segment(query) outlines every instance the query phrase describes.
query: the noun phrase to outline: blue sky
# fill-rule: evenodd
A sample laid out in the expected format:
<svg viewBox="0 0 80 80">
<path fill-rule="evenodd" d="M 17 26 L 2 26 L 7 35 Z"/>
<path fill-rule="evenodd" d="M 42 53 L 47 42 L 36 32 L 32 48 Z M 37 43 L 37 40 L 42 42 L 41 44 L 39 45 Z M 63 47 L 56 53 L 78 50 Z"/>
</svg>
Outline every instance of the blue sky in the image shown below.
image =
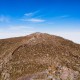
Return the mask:
<svg viewBox="0 0 80 80">
<path fill-rule="evenodd" d="M 38 32 L 48 33 L 64 37 L 64 38 L 72 40 L 75 42 L 80 43 L 80 1 L 78 0 L 0 0 L 0 39 L 5 38 L 21 36 L 24 36 L 31 33 Z"/>
</svg>

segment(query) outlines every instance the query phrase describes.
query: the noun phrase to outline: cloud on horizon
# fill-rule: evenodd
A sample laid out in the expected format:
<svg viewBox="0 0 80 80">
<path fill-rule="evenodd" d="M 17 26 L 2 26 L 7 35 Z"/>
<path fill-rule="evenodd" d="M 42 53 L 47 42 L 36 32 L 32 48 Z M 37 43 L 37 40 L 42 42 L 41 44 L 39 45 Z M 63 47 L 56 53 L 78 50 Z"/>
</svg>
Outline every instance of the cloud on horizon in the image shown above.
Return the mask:
<svg viewBox="0 0 80 80">
<path fill-rule="evenodd" d="M 0 39 L 6 38 L 15 37 L 24 36 L 33 32 L 34 32 L 34 28 L 33 27 L 25 26 L 8 26 L 7 28 L 3 29 L 4 28 L 0 29 Z"/>
<path fill-rule="evenodd" d="M 50 32 L 50 34 L 56 35 L 64 38 L 72 41 L 76 43 L 79 43 L 80 45 L 80 38 L 79 35 L 80 37 L 80 32 L 74 31 L 76 32 L 68 32 L 70 31 L 66 32 L 62 31 L 64 32 L 59 32 L 55 31 L 57 32 Z"/>
<path fill-rule="evenodd" d="M 18 37 L 23 36 L 36 32 L 36 29 L 34 27 L 26 26 L 10 26 L 4 29 L 0 29 L 0 39 L 9 38 L 14 37 Z M 80 43 L 80 38 L 79 35 L 80 37 L 80 32 L 56 32 L 58 31 L 53 32 L 45 31 L 41 31 L 39 30 L 38 32 L 48 33 L 54 35 L 60 36 L 66 39 L 68 39 L 77 43 Z"/>
</svg>

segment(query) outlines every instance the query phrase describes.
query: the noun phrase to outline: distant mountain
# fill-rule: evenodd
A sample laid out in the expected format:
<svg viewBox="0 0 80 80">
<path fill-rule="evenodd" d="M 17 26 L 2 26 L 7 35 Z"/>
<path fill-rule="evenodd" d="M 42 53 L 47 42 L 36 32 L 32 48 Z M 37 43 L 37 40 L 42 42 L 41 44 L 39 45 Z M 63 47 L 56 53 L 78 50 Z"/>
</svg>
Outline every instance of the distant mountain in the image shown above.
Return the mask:
<svg viewBox="0 0 80 80">
<path fill-rule="evenodd" d="M 50 35 L 46 33 L 41 33 L 37 32 L 23 37 L 12 38 L 6 39 L 1 39 L 0 42 L 0 80 L 80 80 L 80 45 L 68 40 L 64 39 L 64 38 L 53 35 Z"/>
</svg>

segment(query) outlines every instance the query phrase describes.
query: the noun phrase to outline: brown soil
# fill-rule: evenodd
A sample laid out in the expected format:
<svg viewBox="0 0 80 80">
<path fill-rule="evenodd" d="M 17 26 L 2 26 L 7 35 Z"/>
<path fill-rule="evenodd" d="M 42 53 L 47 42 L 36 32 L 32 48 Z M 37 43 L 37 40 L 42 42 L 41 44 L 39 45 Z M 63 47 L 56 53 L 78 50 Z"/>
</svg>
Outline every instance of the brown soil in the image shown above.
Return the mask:
<svg viewBox="0 0 80 80">
<path fill-rule="evenodd" d="M 23 37 L 14 38 L 4 39 L 2 39 L 0 41 L 0 80 L 19 80 L 17 79 L 24 80 L 29 80 L 27 76 L 29 76 L 36 75 L 38 79 L 38 77 L 43 75 L 45 73 L 41 73 L 47 71 L 43 77 L 43 80 L 52 80 L 47 78 L 48 75 L 52 75 L 54 79 L 53 80 L 80 80 L 80 48 L 80 44 L 77 44 L 71 41 L 65 39 L 61 37 L 53 35 L 50 35 L 46 33 L 34 33 Z M 32 80 L 38 80 L 36 78 Z M 64 78 L 63 76 L 68 76 Z M 26 78 L 26 79 L 23 78 L 27 77 Z M 39 72 L 40 74 L 38 75 Z M 64 73 L 65 75 L 62 74 Z M 46 79 L 45 77 L 46 75 Z M 39 80 L 41 80 L 40 78 Z"/>
</svg>

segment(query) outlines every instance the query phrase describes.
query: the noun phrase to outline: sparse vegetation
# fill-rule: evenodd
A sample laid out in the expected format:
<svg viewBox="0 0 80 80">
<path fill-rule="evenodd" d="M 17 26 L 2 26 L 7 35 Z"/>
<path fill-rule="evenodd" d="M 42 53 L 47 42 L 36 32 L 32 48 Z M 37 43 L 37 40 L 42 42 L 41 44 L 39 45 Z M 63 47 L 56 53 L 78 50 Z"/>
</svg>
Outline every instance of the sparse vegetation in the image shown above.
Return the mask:
<svg viewBox="0 0 80 80">
<path fill-rule="evenodd" d="M 80 74 L 80 45 L 72 42 L 73 41 L 66 40 L 62 38 L 57 36 L 51 35 L 44 33 L 36 33 L 23 37 L 15 38 L 0 40 L 0 80 L 25 80 L 22 78 L 26 78 L 26 80 L 28 80 L 27 77 L 30 76 L 30 77 L 35 76 L 33 80 L 35 80 L 41 76 L 43 80 L 49 80 L 48 77 L 51 76 L 54 78 L 50 80 L 79 80 L 80 80 L 79 76 Z M 2 76 L 5 76 L 7 75 L 7 78 Z M 62 77 L 65 76 L 66 74 L 66 77 Z M 4 72 L 4 75 L 3 74 Z"/>
</svg>

